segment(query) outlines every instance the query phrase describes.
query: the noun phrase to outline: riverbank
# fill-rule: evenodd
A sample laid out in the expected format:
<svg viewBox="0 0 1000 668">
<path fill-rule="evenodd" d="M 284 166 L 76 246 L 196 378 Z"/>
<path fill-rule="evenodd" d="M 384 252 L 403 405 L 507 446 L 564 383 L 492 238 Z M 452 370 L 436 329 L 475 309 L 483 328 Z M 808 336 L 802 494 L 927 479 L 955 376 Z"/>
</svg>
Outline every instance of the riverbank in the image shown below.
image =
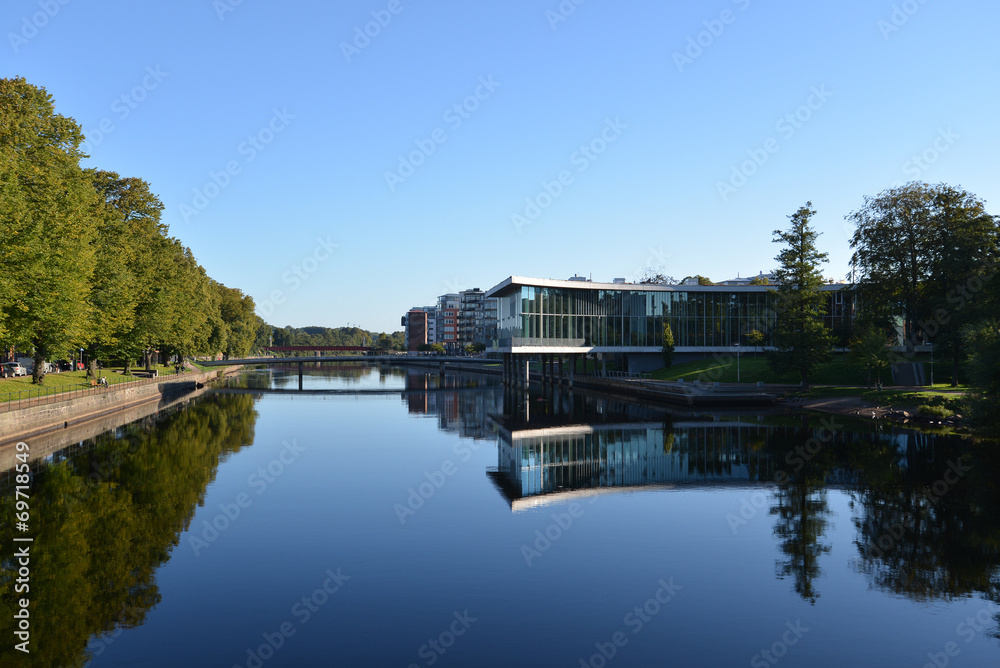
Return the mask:
<svg viewBox="0 0 1000 668">
<path fill-rule="evenodd" d="M 778 403 L 786 408 L 836 414 L 846 416 L 888 421 L 915 426 L 942 427 L 957 429 L 966 429 L 966 417 L 955 403 L 960 401 L 964 395 L 962 391 L 942 392 L 929 392 L 926 387 L 894 387 L 875 392 L 865 388 L 835 387 L 814 388 L 811 392 L 785 397 Z"/>
<path fill-rule="evenodd" d="M 8 406 L 9 410 L 0 413 L 0 450 L 16 442 L 79 426 L 142 406 L 158 410 L 207 385 L 217 378 L 239 372 L 242 367 L 227 367 L 223 369 L 156 378 L 105 387 L 97 387 L 36 398 L 19 407 Z"/>
</svg>

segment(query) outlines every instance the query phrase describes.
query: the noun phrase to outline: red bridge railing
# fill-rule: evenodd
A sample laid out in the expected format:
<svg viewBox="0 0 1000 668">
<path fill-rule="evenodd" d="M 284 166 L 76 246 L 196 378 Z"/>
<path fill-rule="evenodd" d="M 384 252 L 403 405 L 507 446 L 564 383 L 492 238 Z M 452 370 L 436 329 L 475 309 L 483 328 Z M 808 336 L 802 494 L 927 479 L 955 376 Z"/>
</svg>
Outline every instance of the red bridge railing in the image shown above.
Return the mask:
<svg viewBox="0 0 1000 668">
<path fill-rule="evenodd" d="M 370 347 L 358 346 L 271 346 L 269 347 L 264 347 L 262 351 L 271 352 L 299 352 L 308 351 L 325 352 L 329 351 L 338 352 L 361 352 L 370 350 Z"/>
</svg>

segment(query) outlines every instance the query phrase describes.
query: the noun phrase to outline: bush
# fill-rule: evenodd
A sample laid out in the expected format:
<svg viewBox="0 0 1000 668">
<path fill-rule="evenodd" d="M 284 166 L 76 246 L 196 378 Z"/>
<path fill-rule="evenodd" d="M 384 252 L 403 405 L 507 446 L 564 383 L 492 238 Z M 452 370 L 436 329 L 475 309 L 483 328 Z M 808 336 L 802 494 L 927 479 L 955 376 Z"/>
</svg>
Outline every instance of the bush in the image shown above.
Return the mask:
<svg viewBox="0 0 1000 668">
<path fill-rule="evenodd" d="M 944 419 L 948 418 L 954 415 L 953 411 L 943 405 L 933 404 L 923 404 L 918 407 L 918 413 L 923 416 Z"/>
</svg>

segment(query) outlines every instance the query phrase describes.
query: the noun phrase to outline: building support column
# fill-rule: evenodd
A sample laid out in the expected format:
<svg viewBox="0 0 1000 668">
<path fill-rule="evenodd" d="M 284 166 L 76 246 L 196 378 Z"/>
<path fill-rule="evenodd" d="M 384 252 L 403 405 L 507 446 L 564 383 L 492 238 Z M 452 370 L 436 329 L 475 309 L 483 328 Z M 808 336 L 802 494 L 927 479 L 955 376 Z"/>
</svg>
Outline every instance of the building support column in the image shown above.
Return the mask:
<svg viewBox="0 0 1000 668">
<path fill-rule="evenodd" d="M 303 390 L 303 373 L 304 363 L 299 361 L 298 366 L 298 388 L 300 391 Z"/>
<path fill-rule="evenodd" d="M 573 385 L 575 372 L 576 360 L 576 354 L 569 354 L 570 361 L 568 383 L 568 389 L 571 390 L 573 389 Z"/>
</svg>

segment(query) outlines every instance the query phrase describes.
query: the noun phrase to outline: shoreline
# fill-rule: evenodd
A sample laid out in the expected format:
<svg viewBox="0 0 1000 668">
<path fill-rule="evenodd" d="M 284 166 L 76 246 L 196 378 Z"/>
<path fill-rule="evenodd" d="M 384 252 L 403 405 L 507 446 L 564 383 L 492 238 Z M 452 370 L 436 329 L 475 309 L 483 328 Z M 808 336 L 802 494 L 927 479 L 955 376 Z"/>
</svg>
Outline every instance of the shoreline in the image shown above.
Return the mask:
<svg viewBox="0 0 1000 668">
<path fill-rule="evenodd" d="M 62 398 L 60 394 L 52 395 L 39 404 L 0 413 L 0 452 L 21 441 L 43 437 L 100 420 L 113 419 L 115 415 L 155 403 L 154 412 L 194 393 L 208 386 L 212 381 L 243 370 L 239 365 L 218 370 L 214 370 L 176 376 L 164 376 L 160 379 L 138 386 L 95 388 L 82 395 L 75 395 Z"/>
</svg>

